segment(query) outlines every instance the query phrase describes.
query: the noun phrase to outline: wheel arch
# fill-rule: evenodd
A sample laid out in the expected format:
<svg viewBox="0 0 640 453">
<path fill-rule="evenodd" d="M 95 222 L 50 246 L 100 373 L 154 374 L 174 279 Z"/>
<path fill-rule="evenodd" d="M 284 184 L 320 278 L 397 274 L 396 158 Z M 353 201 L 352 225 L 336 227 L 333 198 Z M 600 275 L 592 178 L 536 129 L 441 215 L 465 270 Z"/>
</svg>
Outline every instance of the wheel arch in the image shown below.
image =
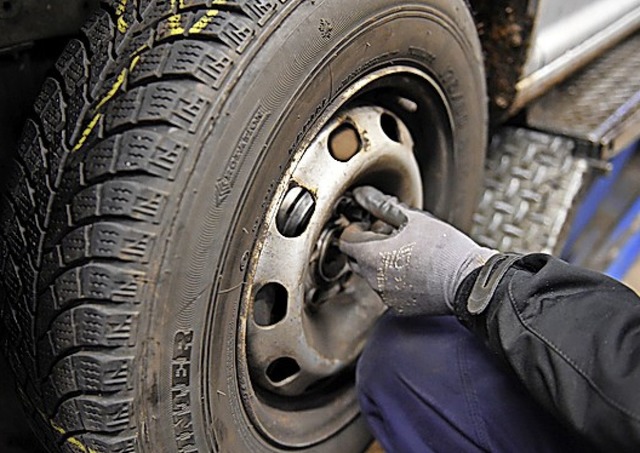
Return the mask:
<svg viewBox="0 0 640 453">
<path fill-rule="evenodd" d="M 484 53 L 491 124 L 496 125 L 506 120 L 509 115 L 509 110 L 516 97 L 516 85 L 522 75 L 524 66 L 528 57 L 538 4 L 538 0 L 468 0 L 475 20 Z"/>
</svg>

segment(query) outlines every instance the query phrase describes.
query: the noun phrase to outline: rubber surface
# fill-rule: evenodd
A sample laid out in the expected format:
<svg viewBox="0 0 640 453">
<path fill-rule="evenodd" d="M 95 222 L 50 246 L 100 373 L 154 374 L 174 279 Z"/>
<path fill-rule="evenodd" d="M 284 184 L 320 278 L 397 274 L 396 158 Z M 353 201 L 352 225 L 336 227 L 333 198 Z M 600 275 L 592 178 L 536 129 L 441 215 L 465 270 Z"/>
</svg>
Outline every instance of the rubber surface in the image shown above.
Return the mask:
<svg viewBox="0 0 640 453">
<path fill-rule="evenodd" d="M 193 140 L 202 117 L 238 56 L 255 37 L 256 29 L 266 24 L 279 5 L 274 2 L 116 0 L 105 3 L 84 27 L 82 36 L 70 42 L 56 65 L 56 72 L 47 80 L 35 105 L 35 116 L 26 124 L 8 195 L 4 196 L 0 269 L 5 277 L 2 289 L 7 302 L 3 318 L 10 332 L 5 345 L 39 434 L 45 443 L 69 451 L 134 451 L 135 428 L 132 424 L 135 337 L 145 271 L 171 187 L 189 141 Z M 178 8 L 190 8 L 178 14 Z"/>
</svg>

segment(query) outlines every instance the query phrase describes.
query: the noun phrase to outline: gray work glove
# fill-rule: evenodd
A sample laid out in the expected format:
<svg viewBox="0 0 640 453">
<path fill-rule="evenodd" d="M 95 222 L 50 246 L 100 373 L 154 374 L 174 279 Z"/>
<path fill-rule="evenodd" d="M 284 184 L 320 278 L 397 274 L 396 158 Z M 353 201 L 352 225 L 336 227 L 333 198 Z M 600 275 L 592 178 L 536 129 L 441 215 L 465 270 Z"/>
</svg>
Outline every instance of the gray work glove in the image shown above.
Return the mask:
<svg viewBox="0 0 640 453">
<path fill-rule="evenodd" d="M 410 209 L 395 198 L 384 194 L 371 186 L 356 188 L 353 193 L 356 200 L 365 210 L 384 223 L 380 228 L 380 222 L 369 231 L 363 230 L 362 224 L 355 223 L 347 227 L 340 238 L 339 245 L 341 250 L 352 259 L 352 270 L 365 278 L 382 299 L 395 313 L 405 315 L 436 315 L 451 314 L 455 295 L 464 278 L 498 252 L 494 250 L 481 247 L 460 231 L 425 212 Z"/>
</svg>

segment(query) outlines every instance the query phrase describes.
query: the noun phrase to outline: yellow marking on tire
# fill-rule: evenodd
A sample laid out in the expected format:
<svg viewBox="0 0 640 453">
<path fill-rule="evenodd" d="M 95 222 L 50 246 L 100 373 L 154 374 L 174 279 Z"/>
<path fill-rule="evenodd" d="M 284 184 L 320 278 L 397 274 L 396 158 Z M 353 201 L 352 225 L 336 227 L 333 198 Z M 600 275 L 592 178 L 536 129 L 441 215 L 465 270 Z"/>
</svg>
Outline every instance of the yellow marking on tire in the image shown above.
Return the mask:
<svg viewBox="0 0 640 453">
<path fill-rule="evenodd" d="M 128 72 L 130 73 L 135 68 L 139 61 L 140 61 L 141 57 L 140 55 L 136 55 L 132 60 L 130 64 Z"/>
<path fill-rule="evenodd" d="M 100 113 L 97 113 L 82 133 L 80 138 L 78 142 L 71 151 L 75 152 L 82 148 L 82 147 L 97 124 L 100 119 L 104 116 Z"/>
<path fill-rule="evenodd" d="M 202 32 L 213 20 L 213 18 L 219 14 L 219 10 L 208 10 L 203 17 L 200 18 L 189 30 L 189 34 L 197 34 Z"/>
<path fill-rule="evenodd" d="M 128 68 L 126 68 L 118 75 L 114 84 L 108 92 L 98 104 L 95 109 L 96 111 L 102 108 L 117 92 L 125 81 L 128 72 Z"/>
<path fill-rule="evenodd" d="M 116 79 L 112 87 L 96 106 L 94 110 L 95 115 L 82 133 L 80 138 L 75 146 L 73 147 L 72 152 L 78 151 L 82 147 L 97 124 L 103 115 L 98 112 L 107 102 L 111 100 L 122 86 L 128 75 L 134 69 L 141 59 L 141 55 L 136 55 L 132 60 L 129 66 L 123 69 Z M 144 44 L 138 51 L 142 51 L 147 47 Z"/>
<path fill-rule="evenodd" d="M 141 57 L 139 56 L 134 57 L 129 67 L 123 69 L 119 75 L 118 75 L 114 84 L 108 92 L 98 104 L 95 109 L 95 112 L 99 110 L 110 100 L 114 97 L 117 92 L 121 87 L 126 79 L 128 73 L 132 71 L 140 60 Z"/>
<path fill-rule="evenodd" d="M 84 453 L 97 453 L 96 451 L 86 446 L 79 440 L 75 437 L 71 436 L 66 439 L 66 443 L 67 442 L 77 448 Z M 50 424 L 55 431 L 62 435 L 66 435 L 66 431 L 52 420 L 50 420 Z"/>
<path fill-rule="evenodd" d="M 127 30 L 128 29 L 128 25 L 123 17 L 119 17 L 117 23 L 117 25 L 119 32 L 124 34 Z"/>
<path fill-rule="evenodd" d="M 167 19 L 168 23 L 168 36 L 173 36 L 177 35 L 184 34 L 185 30 L 182 24 L 182 14 L 175 14 Z"/>
<path fill-rule="evenodd" d="M 116 7 L 117 27 L 120 33 L 125 33 L 129 26 L 124 17 L 123 16 L 126 11 L 126 7 L 128 0 L 119 0 Z"/>
<path fill-rule="evenodd" d="M 139 54 L 148 49 L 148 44 L 144 44 L 138 48 L 132 55 L 139 56 Z"/>
</svg>

